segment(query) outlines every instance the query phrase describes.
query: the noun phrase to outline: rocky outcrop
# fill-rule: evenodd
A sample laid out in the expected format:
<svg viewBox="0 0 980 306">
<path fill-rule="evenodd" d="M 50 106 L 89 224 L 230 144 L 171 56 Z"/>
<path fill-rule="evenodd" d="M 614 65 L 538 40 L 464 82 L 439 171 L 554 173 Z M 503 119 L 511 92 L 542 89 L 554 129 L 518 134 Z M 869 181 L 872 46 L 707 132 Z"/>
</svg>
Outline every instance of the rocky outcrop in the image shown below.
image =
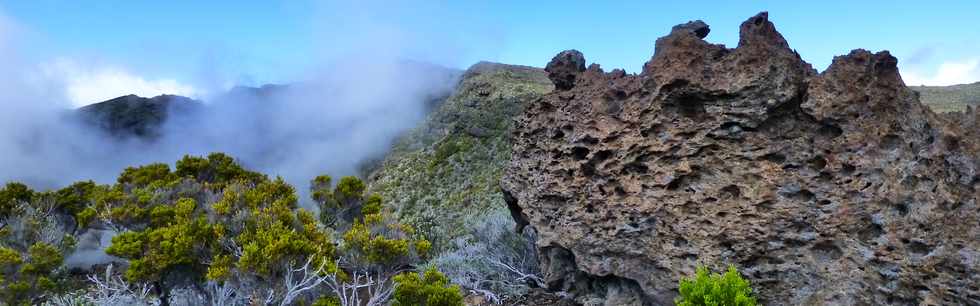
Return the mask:
<svg viewBox="0 0 980 306">
<path fill-rule="evenodd" d="M 618 70 L 606 73 L 595 63 L 584 70 L 585 57 L 576 51 L 561 52 L 547 67 L 556 90 L 529 105 L 517 122 L 512 158 L 501 184 L 517 219 L 537 231 L 543 271 L 551 289 L 565 291 L 583 301 L 601 299 L 608 305 L 672 305 L 679 277 L 691 275 L 700 263 L 718 269 L 733 263 L 752 283 L 762 303 L 777 305 L 949 305 L 980 304 L 980 150 L 974 118 L 940 117 L 918 102 L 917 95 L 903 84 L 895 58 L 887 52 L 856 51 L 837 57 L 826 71 L 818 73 L 794 52 L 763 12 L 741 24 L 739 44 L 734 49 L 704 41 L 710 27 L 699 21 L 680 25 L 656 42 L 656 52 L 638 76 Z"/>
</svg>

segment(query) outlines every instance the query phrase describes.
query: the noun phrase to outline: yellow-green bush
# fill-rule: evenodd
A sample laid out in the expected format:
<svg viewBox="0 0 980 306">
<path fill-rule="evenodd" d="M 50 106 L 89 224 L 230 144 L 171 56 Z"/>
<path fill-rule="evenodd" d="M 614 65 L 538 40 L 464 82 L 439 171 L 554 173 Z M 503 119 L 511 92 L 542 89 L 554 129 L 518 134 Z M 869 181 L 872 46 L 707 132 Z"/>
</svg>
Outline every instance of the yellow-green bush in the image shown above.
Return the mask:
<svg viewBox="0 0 980 306">
<path fill-rule="evenodd" d="M 27 202 L 31 200 L 35 194 L 34 191 L 23 184 L 15 182 L 11 182 L 6 184 L 3 188 L 0 188 L 0 218 L 5 218 L 11 215 L 19 202 Z"/>
<path fill-rule="evenodd" d="M 725 274 L 712 273 L 704 266 L 698 267 L 694 277 L 681 279 L 679 285 L 679 296 L 675 302 L 679 306 L 753 306 L 757 303 L 750 286 L 749 282 L 741 277 L 734 265 L 730 265 Z"/>
<path fill-rule="evenodd" d="M 463 296 L 459 286 L 455 285 L 450 285 L 447 277 L 434 268 L 430 268 L 421 274 L 414 272 L 403 273 L 394 278 L 396 285 L 393 295 L 393 306 L 463 306 Z"/>
<path fill-rule="evenodd" d="M 64 260 L 63 250 L 53 245 L 42 242 L 38 242 L 31 245 L 25 253 L 8 247 L 0 247 L 0 304 L 7 305 L 27 305 L 36 304 L 37 300 L 46 293 L 50 293 L 58 289 L 56 270 L 61 266 Z"/>
</svg>

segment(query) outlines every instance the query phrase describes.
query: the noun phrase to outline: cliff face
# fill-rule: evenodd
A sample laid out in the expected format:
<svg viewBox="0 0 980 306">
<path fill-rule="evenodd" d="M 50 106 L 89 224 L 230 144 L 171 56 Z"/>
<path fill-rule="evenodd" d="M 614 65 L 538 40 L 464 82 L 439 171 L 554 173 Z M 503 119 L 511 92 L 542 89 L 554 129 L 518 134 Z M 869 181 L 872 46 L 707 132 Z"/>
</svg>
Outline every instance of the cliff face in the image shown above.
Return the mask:
<svg viewBox="0 0 980 306">
<path fill-rule="evenodd" d="M 501 183 L 508 203 L 519 222 L 537 230 L 542 266 L 552 290 L 568 291 L 580 299 L 601 298 L 608 305 L 672 305 L 679 277 L 691 275 L 699 263 L 718 269 L 733 263 L 751 281 L 763 303 L 783 305 L 918 304 L 980 304 L 980 154 L 975 113 L 941 118 L 919 103 L 917 95 L 904 85 L 892 55 L 858 50 L 835 58 L 830 68 L 819 74 L 800 58 L 762 13 L 742 23 L 738 46 L 733 49 L 703 41 L 710 28 L 700 20 L 677 26 L 656 43 L 656 52 L 639 75 L 626 75 L 621 69 L 606 73 L 596 65 L 585 67 L 585 58 L 578 51 L 562 51 L 546 68 L 557 90 L 532 103 L 517 121 L 512 157 Z"/>
</svg>

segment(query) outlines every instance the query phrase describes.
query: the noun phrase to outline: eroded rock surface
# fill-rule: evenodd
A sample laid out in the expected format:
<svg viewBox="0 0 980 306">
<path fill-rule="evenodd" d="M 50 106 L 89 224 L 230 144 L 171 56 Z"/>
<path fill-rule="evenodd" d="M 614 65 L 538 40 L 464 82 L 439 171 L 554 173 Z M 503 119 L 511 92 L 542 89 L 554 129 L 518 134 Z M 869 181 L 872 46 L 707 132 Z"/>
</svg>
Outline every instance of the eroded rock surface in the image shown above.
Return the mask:
<svg viewBox="0 0 980 306">
<path fill-rule="evenodd" d="M 733 263 L 751 281 L 763 303 L 777 305 L 980 305 L 980 144 L 976 113 L 940 117 L 918 102 L 917 95 L 904 85 L 892 55 L 858 50 L 835 58 L 831 67 L 819 74 L 798 56 L 763 13 L 744 21 L 738 46 L 733 49 L 703 41 L 709 27 L 700 21 L 676 26 L 669 35 L 656 41 L 656 52 L 638 76 L 616 70 L 607 73 L 594 64 L 583 70 L 585 57 L 577 51 L 561 52 L 547 67 L 557 90 L 530 105 L 517 122 L 512 160 L 501 183 L 515 217 L 538 232 L 542 266 L 552 290 L 567 291 L 580 301 L 603 300 L 606 305 L 672 305 L 679 277 L 691 275 L 699 263 L 718 269 Z"/>
</svg>

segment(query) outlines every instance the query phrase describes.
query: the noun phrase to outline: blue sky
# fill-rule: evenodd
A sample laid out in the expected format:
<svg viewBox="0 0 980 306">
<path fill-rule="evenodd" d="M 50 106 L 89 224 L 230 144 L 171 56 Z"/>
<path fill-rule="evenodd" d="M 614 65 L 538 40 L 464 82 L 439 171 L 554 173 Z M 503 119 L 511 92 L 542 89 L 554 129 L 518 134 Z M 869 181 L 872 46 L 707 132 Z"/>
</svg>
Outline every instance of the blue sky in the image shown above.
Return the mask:
<svg viewBox="0 0 980 306">
<path fill-rule="evenodd" d="M 904 79 L 909 83 L 947 84 L 980 81 L 980 1 L 694 1 L 667 3 L 660 1 L 402 1 L 355 4 L 333 1 L 108 1 L 0 0 L 0 14 L 19 30 L 19 48 L 32 59 L 77 78 L 77 85 L 105 83 L 116 87 L 138 82 L 131 86 L 194 92 L 231 83 L 252 84 L 297 81 L 316 68 L 353 54 L 382 53 L 463 68 L 480 59 L 541 67 L 560 50 L 575 48 L 607 69 L 623 68 L 636 73 L 653 52 L 653 42 L 676 24 L 699 18 L 712 26 L 708 41 L 735 46 L 740 22 L 760 11 L 770 11 L 770 18 L 793 47 L 819 70 L 825 69 L 835 55 L 846 54 L 850 49 L 889 50 L 899 58 Z M 93 84 L 80 97 L 95 99 L 105 89 Z M 108 74 L 114 76 L 103 82 L 88 81 Z"/>
</svg>

